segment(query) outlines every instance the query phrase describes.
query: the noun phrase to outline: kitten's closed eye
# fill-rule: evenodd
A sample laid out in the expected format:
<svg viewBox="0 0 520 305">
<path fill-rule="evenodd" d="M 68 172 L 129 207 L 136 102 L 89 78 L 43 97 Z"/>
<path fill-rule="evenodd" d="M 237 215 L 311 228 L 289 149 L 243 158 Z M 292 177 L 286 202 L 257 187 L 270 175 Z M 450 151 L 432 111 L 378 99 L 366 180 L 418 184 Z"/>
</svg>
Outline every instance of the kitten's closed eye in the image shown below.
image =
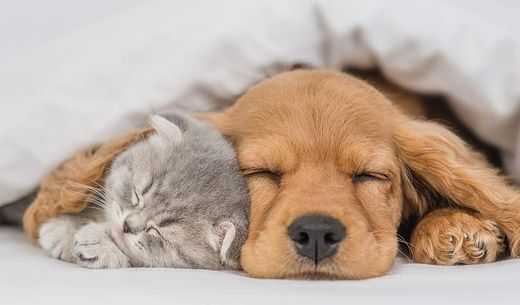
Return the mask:
<svg viewBox="0 0 520 305">
<path fill-rule="evenodd" d="M 134 188 L 132 191 L 131 203 L 133 207 L 141 207 L 143 206 L 142 202 L 142 198 Z"/>
<path fill-rule="evenodd" d="M 180 221 L 183 218 L 175 217 L 170 217 L 165 219 L 160 222 L 159 222 L 158 226 L 161 227 L 166 227 L 174 224 Z"/>
<path fill-rule="evenodd" d="M 161 233 L 158 226 L 157 226 L 155 222 L 150 220 L 150 221 L 147 222 L 145 230 L 146 233 L 154 236 L 161 237 L 162 237 Z"/>
<path fill-rule="evenodd" d="M 146 230 L 146 232 L 147 234 L 161 236 L 160 232 L 159 231 L 156 227 L 148 227 Z"/>
<path fill-rule="evenodd" d="M 146 233 L 155 236 L 163 238 L 163 236 L 161 233 L 159 228 L 162 228 L 170 226 L 176 223 L 183 218 L 177 217 L 172 217 L 164 219 L 156 225 L 152 222 L 148 223 L 146 230 Z"/>
</svg>

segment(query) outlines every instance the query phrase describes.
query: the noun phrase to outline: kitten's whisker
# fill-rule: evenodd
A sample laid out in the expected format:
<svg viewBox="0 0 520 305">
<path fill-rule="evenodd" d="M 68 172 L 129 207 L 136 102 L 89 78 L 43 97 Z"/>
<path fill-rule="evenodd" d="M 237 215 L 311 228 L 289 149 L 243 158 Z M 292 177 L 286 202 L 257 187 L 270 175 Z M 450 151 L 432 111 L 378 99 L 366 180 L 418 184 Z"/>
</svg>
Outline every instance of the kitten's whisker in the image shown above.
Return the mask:
<svg viewBox="0 0 520 305">
<path fill-rule="evenodd" d="M 97 206 L 91 206 L 89 207 L 88 208 L 88 209 L 92 209 L 97 210 L 102 212 L 106 212 L 104 209 Z"/>
<path fill-rule="evenodd" d="M 85 200 L 87 203 L 91 203 L 94 204 L 98 206 L 105 206 L 106 204 L 106 202 L 104 202 L 103 198 L 96 196 L 90 196 L 85 199 Z M 79 195 L 83 195 L 83 193 L 77 192 L 71 192 L 74 194 Z"/>
<path fill-rule="evenodd" d="M 144 245 L 143 246 L 142 242 L 138 241 L 134 241 L 134 245 L 137 249 L 137 250 L 141 252 L 141 254 L 146 254 L 146 251 Z"/>
<path fill-rule="evenodd" d="M 108 212 L 109 212 L 110 208 L 108 204 L 103 199 L 95 197 L 92 197 L 88 199 L 87 202 L 102 209 L 103 211 Z"/>
<path fill-rule="evenodd" d="M 75 194 L 80 195 L 84 195 L 84 193 L 79 191 L 83 190 L 87 191 L 93 194 L 93 196 L 88 196 L 90 197 L 86 199 L 91 202 L 93 197 L 97 197 L 101 199 L 106 202 L 109 199 L 111 199 L 111 195 L 110 197 L 106 192 L 103 187 L 94 187 L 87 185 L 82 184 L 75 182 L 69 182 L 72 186 L 77 188 L 78 192 Z"/>
</svg>

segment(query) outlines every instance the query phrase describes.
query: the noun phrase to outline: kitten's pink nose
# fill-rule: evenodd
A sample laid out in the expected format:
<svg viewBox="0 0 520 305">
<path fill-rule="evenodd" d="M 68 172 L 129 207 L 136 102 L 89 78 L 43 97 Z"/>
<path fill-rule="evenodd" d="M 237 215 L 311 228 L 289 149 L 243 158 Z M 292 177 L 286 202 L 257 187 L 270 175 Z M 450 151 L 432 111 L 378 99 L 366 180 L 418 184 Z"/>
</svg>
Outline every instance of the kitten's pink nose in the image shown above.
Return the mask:
<svg viewBox="0 0 520 305">
<path fill-rule="evenodd" d="M 125 220 L 123 224 L 123 232 L 126 233 L 134 234 L 134 233 L 131 228 L 128 224 L 129 223 Z"/>
</svg>

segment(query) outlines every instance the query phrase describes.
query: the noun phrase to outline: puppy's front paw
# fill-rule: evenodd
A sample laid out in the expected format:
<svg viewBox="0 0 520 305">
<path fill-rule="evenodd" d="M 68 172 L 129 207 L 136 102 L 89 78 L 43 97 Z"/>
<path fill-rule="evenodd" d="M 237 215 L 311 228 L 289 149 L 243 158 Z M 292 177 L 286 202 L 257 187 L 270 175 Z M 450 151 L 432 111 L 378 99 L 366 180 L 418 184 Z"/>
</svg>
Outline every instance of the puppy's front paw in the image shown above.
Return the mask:
<svg viewBox="0 0 520 305">
<path fill-rule="evenodd" d="M 73 259 L 71 250 L 72 246 L 72 242 L 77 226 L 73 219 L 65 216 L 53 218 L 43 224 L 40 229 L 38 241 L 40 245 L 51 257 L 67 261 L 72 261 Z"/>
<path fill-rule="evenodd" d="M 121 268 L 130 266 L 127 256 L 114 244 L 108 235 L 104 226 L 96 223 L 91 223 L 79 229 L 74 238 L 73 254 L 75 258 L 76 263 L 85 267 L 92 268 Z"/>
<path fill-rule="evenodd" d="M 463 210 L 451 208 L 444 208 L 432 212 L 419 222 L 412 235 L 411 244 L 411 249 L 413 257 L 416 262 L 444 265 L 469 264 L 488 263 L 493 261 L 504 252 L 506 247 L 505 240 L 505 235 L 495 222 L 485 218 L 476 212 L 471 212 Z"/>
</svg>

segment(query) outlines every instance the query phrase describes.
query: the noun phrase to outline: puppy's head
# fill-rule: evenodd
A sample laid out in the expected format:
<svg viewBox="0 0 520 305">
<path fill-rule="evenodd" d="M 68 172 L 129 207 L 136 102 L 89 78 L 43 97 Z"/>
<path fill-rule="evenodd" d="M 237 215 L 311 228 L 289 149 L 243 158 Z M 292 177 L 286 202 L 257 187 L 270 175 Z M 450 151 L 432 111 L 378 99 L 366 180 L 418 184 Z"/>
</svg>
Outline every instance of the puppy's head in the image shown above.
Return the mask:
<svg viewBox="0 0 520 305">
<path fill-rule="evenodd" d="M 390 268 L 397 252 L 396 229 L 401 218 L 402 200 L 400 167 L 392 138 L 392 119 L 399 115 L 381 94 L 359 80 L 339 73 L 308 71 L 297 71 L 282 74 L 252 88 L 228 111 L 208 117 L 222 132 L 230 137 L 235 145 L 242 170 L 248 178 L 252 203 L 250 235 L 242 251 L 242 265 L 247 272 L 257 277 L 306 277 L 363 278 L 381 274 Z"/>
<path fill-rule="evenodd" d="M 359 279 L 382 275 L 391 268 L 397 252 L 397 229 L 403 215 L 412 210 L 422 212 L 433 197 L 453 198 L 456 203 L 461 197 L 453 182 L 465 174 L 459 168 L 458 161 L 469 163 L 468 168 L 473 168 L 474 158 L 460 140 L 446 129 L 431 123 L 415 121 L 403 115 L 379 92 L 367 84 L 349 75 L 326 71 L 294 71 L 281 74 L 252 88 L 225 112 L 199 116 L 211 122 L 231 139 L 236 149 L 241 168 L 248 179 L 251 196 L 251 216 L 249 237 L 242 250 L 241 262 L 245 272 L 257 277 L 282 278 L 336 278 Z"/>
</svg>

